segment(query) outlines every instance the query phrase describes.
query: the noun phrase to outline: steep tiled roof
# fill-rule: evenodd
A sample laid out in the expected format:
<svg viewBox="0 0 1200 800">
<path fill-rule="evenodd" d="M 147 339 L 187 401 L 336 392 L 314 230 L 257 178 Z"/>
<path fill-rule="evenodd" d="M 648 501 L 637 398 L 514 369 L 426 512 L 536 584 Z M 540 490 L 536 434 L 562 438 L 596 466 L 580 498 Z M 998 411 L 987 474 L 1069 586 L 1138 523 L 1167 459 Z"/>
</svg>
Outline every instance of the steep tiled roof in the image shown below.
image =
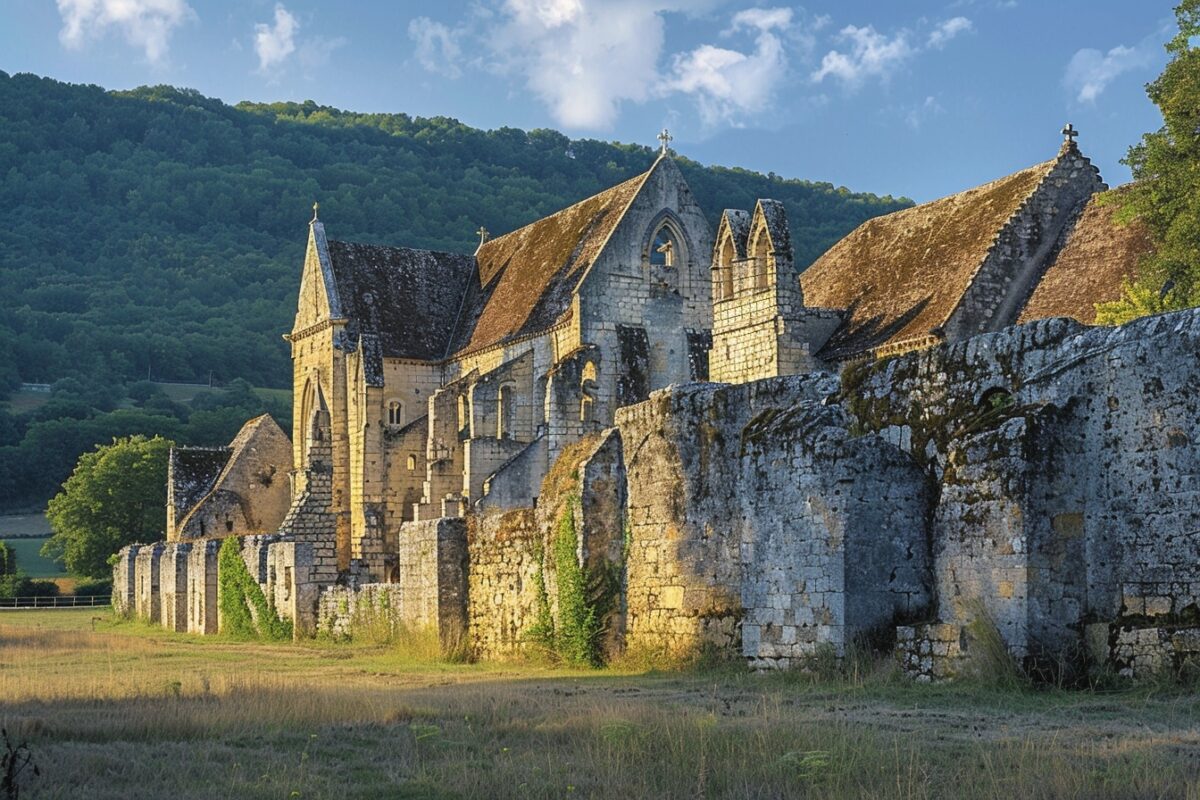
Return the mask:
<svg viewBox="0 0 1200 800">
<path fill-rule="evenodd" d="M 352 243 L 329 240 L 328 251 L 341 312 L 348 318 L 347 333 L 353 343 L 361 337 L 374 337 L 383 356 L 431 360 L 440 359 L 446 352 L 466 287 L 474 268 L 473 258 L 468 255 Z"/>
<path fill-rule="evenodd" d="M 214 487 L 217 479 L 228 463 L 233 452 L 231 447 L 178 447 L 171 447 L 169 455 L 170 467 L 169 472 L 172 485 L 172 501 L 176 510 L 181 516 L 189 510 Z"/>
<path fill-rule="evenodd" d="M 510 233 L 485 242 L 477 251 L 478 277 L 470 282 L 450 353 L 476 349 L 547 329 L 565 318 L 569 312 L 572 292 L 579 280 L 596 258 L 627 207 L 654 167 L 649 171 L 556 213 Z"/>
<path fill-rule="evenodd" d="M 1140 223 L 1122 225 L 1113 220 L 1118 205 L 1103 202 L 1105 197 L 1098 195 L 1090 201 L 1055 261 L 1046 272 L 1020 315 L 1019 323 L 1050 317 L 1071 317 L 1085 324 L 1093 324 L 1095 317 L 1095 304 L 1120 298 L 1122 279 L 1135 277 L 1139 260 L 1154 249 L 1149 233 Z"/>
<path fill-rule="evenodd" d="M 930 203 L 869 220 L 828 251 L 801 275 L 806 305 L 815 307 L 848 309 L 846 323 L 826 346 L 825 355 L 840 358 L 891 343 L 923 336 L 944 325 L 963 296 L 1001 229 L 1056 164 L 1052 160 L 993 182 Z"/>
</svg>

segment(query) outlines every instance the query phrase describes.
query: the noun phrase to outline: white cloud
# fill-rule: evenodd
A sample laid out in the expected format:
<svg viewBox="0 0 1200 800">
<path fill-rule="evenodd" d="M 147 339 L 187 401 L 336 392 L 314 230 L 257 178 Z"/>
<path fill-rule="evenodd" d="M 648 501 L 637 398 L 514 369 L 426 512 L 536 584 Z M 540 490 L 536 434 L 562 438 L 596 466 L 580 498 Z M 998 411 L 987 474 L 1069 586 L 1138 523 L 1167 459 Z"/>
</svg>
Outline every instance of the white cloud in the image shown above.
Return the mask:
<svg viewBox="0 0 1200 800">
<path fill-rule="evenodd" d="M 173 30 L 194 17 L 195 13 L 184 0 L 57 0 L 57 6 L 64 25 L 59 35 L 63 45 L 71 49 L 81 48 L 87 38 L 99 38 L 111 27 L 120 31 L 129 44 L 142 50 L 150 63 L 160 63 L 166 58 Z"/>
<path fill-rule="evenodd" d="M 833 49 L 823 57 L 820 66 L 811 75 L 811 80 L 816 84 L 828 77 L 838 79 L 850 89 L 858 89 L 867 79 L 876 78 L 885 83 L 907 62 L 922 52 L 931 49 L 940 49 L 957 36 L 974 28 L 970 19 L 958 16 L 940 23 L 928 35 L 923 46 L 912 42 L 914 34 L 905 28 L 890 36 L 880 33 L 872 26 L 847 26 L 838 33 L 837 40 L 848 46 L 845 51 Z"/>
<path fill-rule="evenodd" d="M 851 88 L 861 85 L 867 78 L 877 77 L 886 82 L 895 70 L 915 55 L 917 51 L 909 42 L 909 33 L 903 30 L 891 37 L 878 33 L 872 26 L 858 27 L 851 25 L 842 29 L 838 35 L 839 40 L 849 45 L 849 51 L 845 53 L 833 49 L 823 57 L 820 67 L 810 76 L 814 82 L 821 82 L 827 77 L 837 78 Z"/>
<path fill-rule="evenodd" d="M 274 24 L 255 24 L 254 47 L 259 60 L 259 72 L 266 72 L 276 69 L 296 50 L 295 36 L 300 26 L 298 20 L 281 4 L 276 4 L 274 11 Z"/>
<path fill-rule="evenodd" d="M 705 44 L 687 53 L 673 56 L 671 72 L 660 85 L 661 93 L 680 92 L 696 97 L 704 123 L 711 125 L 721 121 L 738 124 L 744 115 L 762 112 L 767 108 L 777 86 L 787 77 L 788 62 L 784 42 L 777 33 L 786 33 L 793 27 L 793 11 L 788 8 L 748 9 L 734 15 L 729 33 L 750 29 L 757 31 L 754 50 L 749 53 Z"/>
<path fill-rule="evenodd" d="M 931 118 L 945 113 L 945 109 L 934 96 L 927 96 L 922 103 L 908 110 L 904 117 L 906 125 L 915 131 L 919 131 L 925 122 Z"/>
<path fill-rule="evenodd" d="M 945 21 L 938 26 L 930 33 L 927 43 L 928 47 L 940 49 L 961 33 L 968 32 L 973 29 L 973 23 L 966 17 L 958 16 Z"/>
<path fill-rule="evenodd" d="M 421 66 L 428 71 L 442 74 L 450 78 L 460 77 L 462 50 L 459 42 L 464 32 L 460 29 L 451 29 L 446 25 L 426 17 L 419 17 L 409 22 L 408 33 L 416 45 L 416 57 Z"/>
<path fill-rule="evenodd" d="M 1153 50 L 1144 43 L 1136 47 L 1118 46 L 1104 53 L 1096 49 L 1080 49 L 1071 59 L 1063 79 L 1064 85 L 1075 95 L 1078 102 L 1092 104 L 1103 93 L 1110 83 L 1122 74 L 1148 66 L 1153 60 Z"/>
<path fill-rule="evenodd" d="M 487 40 L 494 59 L 492 69 L 521 76 L 525 84 L 550 110 L 557 123 L 572 129 L 604 129 L 613 125 L 622 102 L 643 102 L 650 98 L 658 81 L 658 67 L 665 38 L 663 12 L 683 9 L 688 0 L 616 0 L 606 3 L 581 0 L 505 0 L 501 9 L 501 23 L 492 27 Z"/>
<path fill-rule="evenodd" d="M 736 31 L 748 28 L 753 28 L 762 31 L 767 31 L 778 28 L 786 31 L 792 24 L 793 12 L 791 8 L 782 7 L 778 8 L 754 8 L 741 11 L 735 14 L 731 23 L 731 31 Z"/>
</svg>

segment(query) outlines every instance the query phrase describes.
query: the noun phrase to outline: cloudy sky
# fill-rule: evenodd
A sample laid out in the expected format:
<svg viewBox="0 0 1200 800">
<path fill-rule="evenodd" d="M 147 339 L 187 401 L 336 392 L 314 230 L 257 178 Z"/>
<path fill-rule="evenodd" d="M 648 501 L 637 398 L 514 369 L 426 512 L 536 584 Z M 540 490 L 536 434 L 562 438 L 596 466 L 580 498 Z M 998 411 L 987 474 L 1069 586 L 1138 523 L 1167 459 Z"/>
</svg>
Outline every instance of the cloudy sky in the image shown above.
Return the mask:
<svg viewBox="0 0 1200 800">
<path fill-rule="evenodd" d="M 811 0 L 803 5 L 761 0 L 186 0 L 1 0 L 0 69 L 118 88 L 161 82 L 190 87 L 225 100 L 310 100 L 352 110 L 452 116 L 477 127 L 554 127 L 570 135 L 652 144 L 664 124 L 676 135 L 675 149 L 694 159 L 928 200 L 1011 172 L 1053 156 L 1066 120 L 1082 130 L 1081 144 L 1113 185 L 1129 179 L 1119 159 L 1140 134 L 1161 124 L 1142 88 L 1166 63 L 1162 43 L 1170 36 L 1173 0 Z"/>
</svg>

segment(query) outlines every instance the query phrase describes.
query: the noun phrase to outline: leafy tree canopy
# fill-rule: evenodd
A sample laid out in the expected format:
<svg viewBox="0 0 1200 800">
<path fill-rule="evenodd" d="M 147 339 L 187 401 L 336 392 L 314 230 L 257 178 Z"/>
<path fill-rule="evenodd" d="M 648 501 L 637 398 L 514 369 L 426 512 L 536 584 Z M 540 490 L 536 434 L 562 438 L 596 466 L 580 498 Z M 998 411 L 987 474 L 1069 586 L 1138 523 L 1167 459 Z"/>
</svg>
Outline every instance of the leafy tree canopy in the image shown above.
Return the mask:
<svg viewBox="0 0 1200 800">
<path fill-rule="evenodd" d="M 43 555 L 63 561 L 71 574 L 102 579 L 110 574 L 109 558 L 122 547 L 130 543 L 154 541 L 162 537 L 165 525 L 167 459 L 171 442 L 161 437 L 149 438 L 140 435 L 116 440 L 83 455 L 60 493 L 50 500 L 47 513 L 54 535 L 43 545 Z"/>
<path fill-rule="evenodd" d="M 1121 300 L 1097 306 L 1099 323 L 1117 324 L 1148 314 L 1200 305 L 1200 45 L 1200 0 L 1185 0 L 1176 9 L 1179 32 L 1165 47 L 1172 57 L 1162 74 L 1146 88 L 1149 96 L 1162 113 L 1164 125 L 1157 131 L 1144 135 L 1141 142 L 1130 149 L 1125 161 L 1131 168 L 1135 181 L 1121 196 L 1125 199 L 1118 217 L 1126 221 L 1139 220 L 1148 226 L 1156 242 L 1156 252 L 1142 261 L 1137 282 L 1126 286 Z"/>
</svg>

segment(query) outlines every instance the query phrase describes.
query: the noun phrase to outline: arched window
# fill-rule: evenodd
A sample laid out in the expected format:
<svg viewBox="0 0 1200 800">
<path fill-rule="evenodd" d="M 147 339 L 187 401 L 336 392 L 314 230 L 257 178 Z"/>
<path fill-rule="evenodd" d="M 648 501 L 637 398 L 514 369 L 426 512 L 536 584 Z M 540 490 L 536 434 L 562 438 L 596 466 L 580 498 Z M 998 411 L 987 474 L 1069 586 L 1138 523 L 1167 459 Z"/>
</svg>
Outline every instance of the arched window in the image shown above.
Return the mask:
<svg viewBox="0 0 1200 800">
<path fill-rule="evenodd" d="M 737 258 L 732 237 L 727 235 L 718 251 L 717 290 L 717 299 L 730 299 L 734 296 L 732 262 Z"/>
<path fill-rule="evenodd" d="M 457 406 L 458 428 L 461 439 L 469 432 L 470 420 L 470 401 L 466 394 L 460 394 L 457 399 Z"/>
<path fill-rule="evenodd" d="M 754 279 L 753 284 L 756 289 L 768 288 L 768 275 L 769 239 L 765 227 L 760 227 L 754 236 L 751 254 L 753 259 Z"/>
<path fill-rule="evenodd" d="M 415 455 L 410 454 L 407 458 L 407 467 L 408 471 L 412 472 L 416 470 L 416 459 Z"/>
<path fill-rule="evenodd" d="M 658 230 L 652 242 L 650 253 L 650 265 L 657 267 L 673 268 L 677 266 L 680 253 L 678 244 L 668 225 L 664 223 Z"/>
<path fill-rule="evenodd" d="M 498 388 L 497 399 L 497 438 L 508 438 L 512 436 L 514 389 L 513 384 L 503 384 Z"/>
<path fill-rule="evenodd" d="M 400 427 L 404 424 L 403 407 L 402 403 L 397 400 L 393 400 L 388 403 L 387 412 L 387 422 L 390 427 Z"/>
</svg>

